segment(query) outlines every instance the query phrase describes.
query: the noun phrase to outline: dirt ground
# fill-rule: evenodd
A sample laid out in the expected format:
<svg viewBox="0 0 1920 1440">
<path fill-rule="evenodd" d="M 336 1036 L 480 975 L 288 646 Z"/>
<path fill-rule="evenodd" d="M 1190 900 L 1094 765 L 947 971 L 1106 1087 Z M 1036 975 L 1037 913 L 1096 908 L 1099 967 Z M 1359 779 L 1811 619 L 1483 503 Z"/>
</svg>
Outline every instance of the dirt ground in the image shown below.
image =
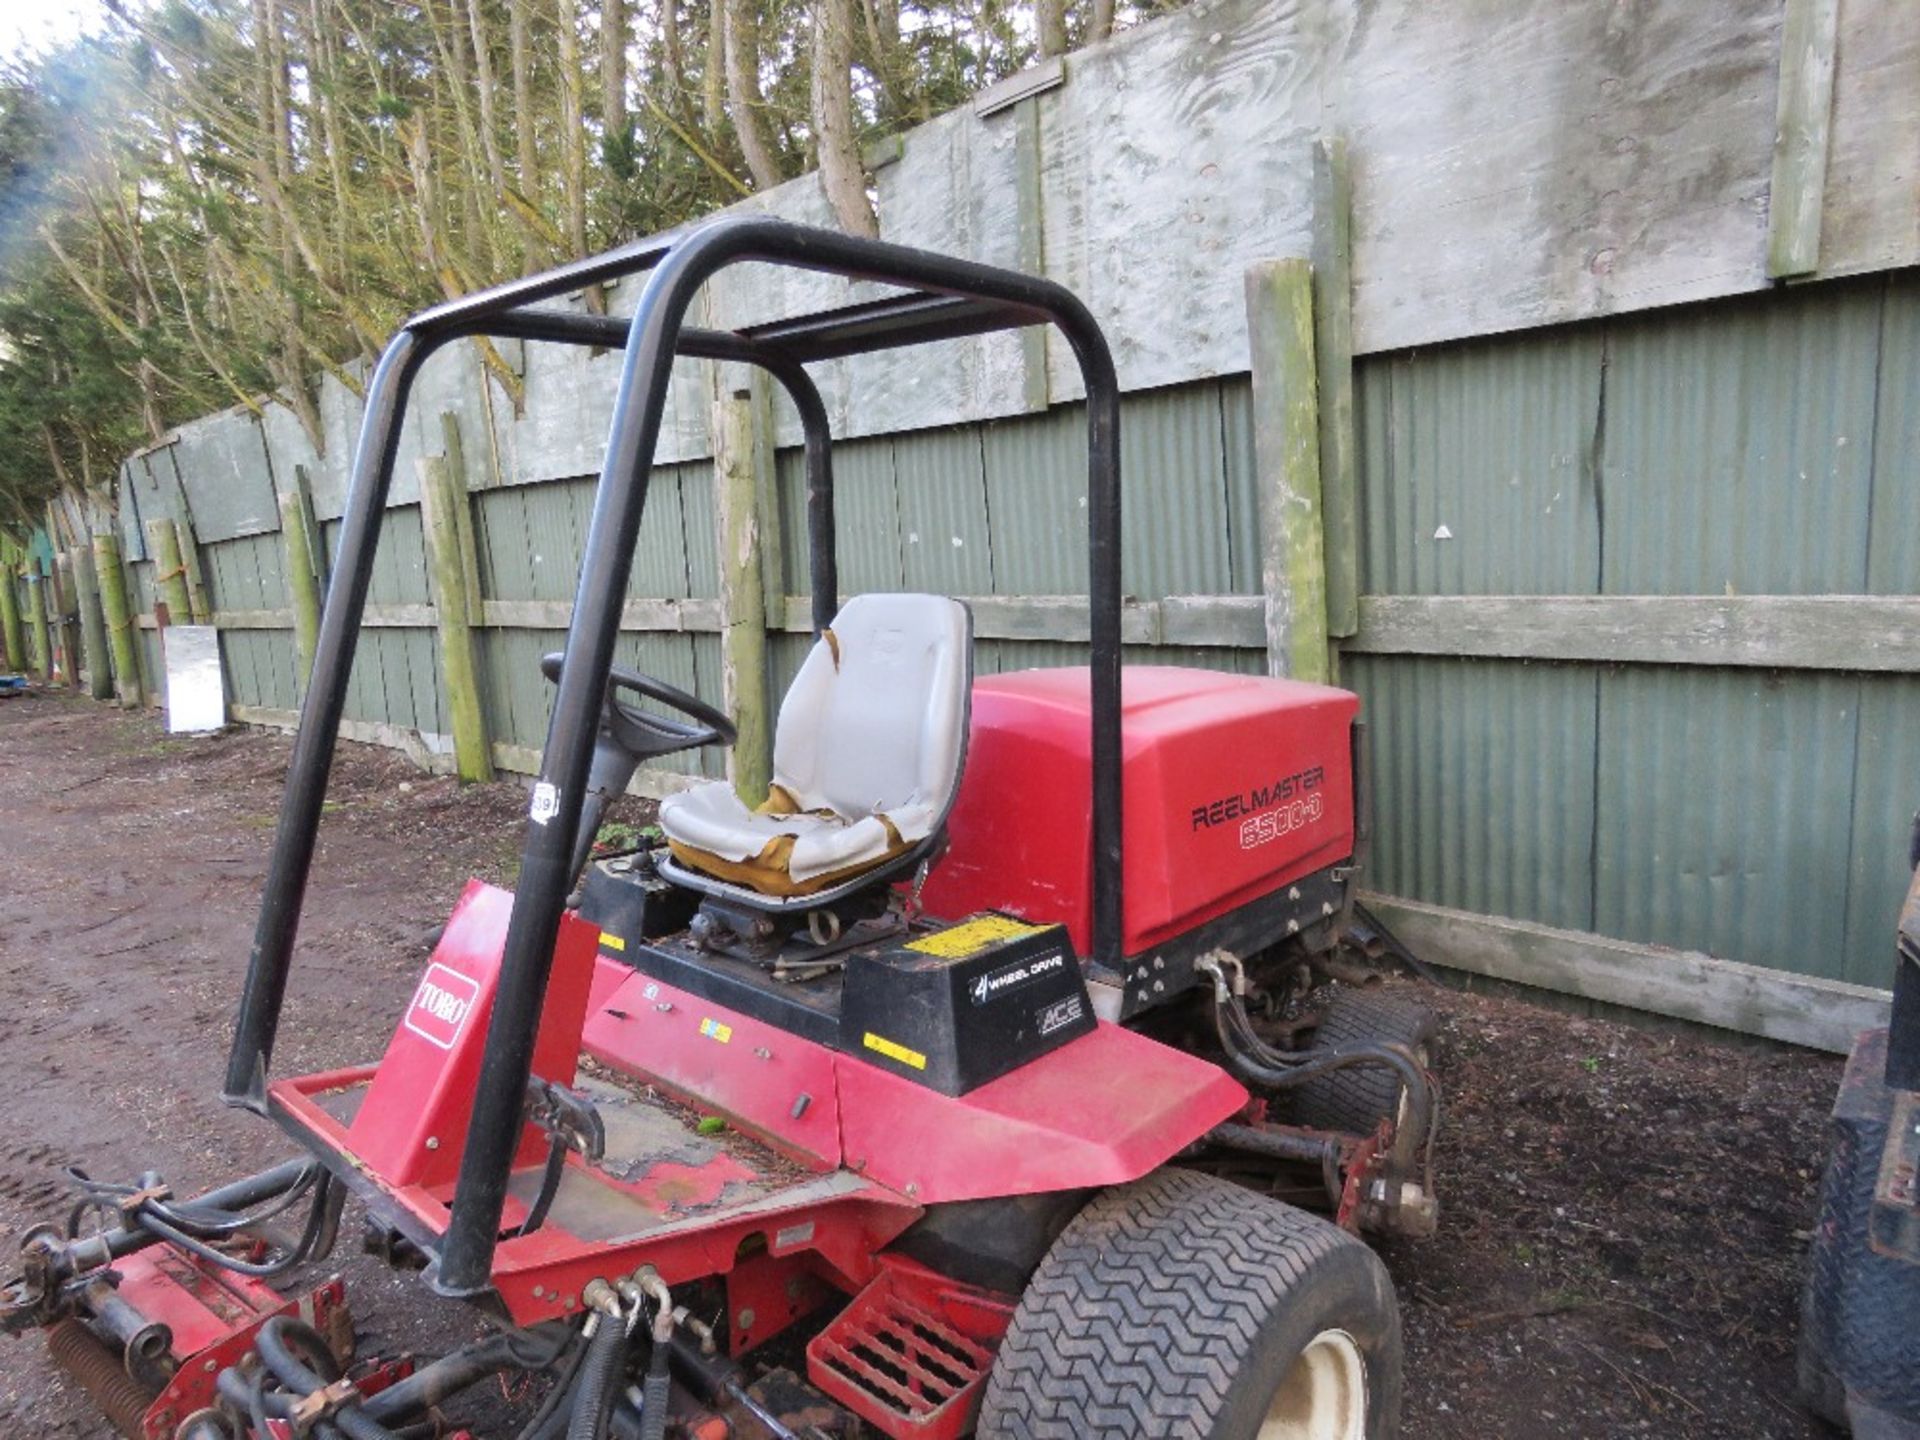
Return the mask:
<svg viewBox="0 0 1920 1440">
<path fill-rule="evenodd" d="M 1547 1440 L 1562 1437 L 1819 1437 L 1791 1397 L 1799 1276 L 1837 1060 L 1574 1018 L 1516 1000 L 1434 991 L 1445 1024 L 1438 1058 L 1447 1106 L 1440 1155 L 1444 1212 L 1439 1238 L 1388 1251 L 1407 1322 L 1408 1440 Z M 284 737 L 253 734 L 167 740 L 154 722 L 60 695 L 0 701 L 0 1230 L 15 1231 L 65 1209 L 64 1166 L 118 1179 L 153 1165 L 185 1191 L 285 1158 L 277 1131 L 215 1099 L 289 749 Z M 465 789 L 422 775 L 393 753 L 344 745 L 336 769 L 275 1071 L 312 1071 L 377 1055 L 424 959 L 431 935 L 468 874 L 511 883 L 525 798 L 515 783 Z M 356 1252 L 351 1206 L 337 1257 L 369 1344 L 431 1353 L 472 1332 L 469 1318 Z M 105 1437 L 112 1433 L 31 1340 L 0 1342 L 0 1436 Z"/>
</svg>

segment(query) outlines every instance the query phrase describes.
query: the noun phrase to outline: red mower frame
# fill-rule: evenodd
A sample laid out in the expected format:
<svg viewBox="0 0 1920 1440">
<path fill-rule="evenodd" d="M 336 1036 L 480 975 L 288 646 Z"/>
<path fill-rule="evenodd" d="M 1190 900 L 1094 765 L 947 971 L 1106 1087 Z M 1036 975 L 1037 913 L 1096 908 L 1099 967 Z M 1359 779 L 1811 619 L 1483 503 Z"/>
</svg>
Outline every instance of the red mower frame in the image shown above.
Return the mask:
<svg viewBox="0 0 1920 1440">
<path fill-rule="evenodd" d="M 728 217 L 433 308 L 410 321 L 386 348 L 369 388 L 343 524 L 277 830 L 225 1079 L 227 1102 L 272 1115 L 310 1146 L 314 1133 L 272 1095 L 268 1074 L 331 765 L 409 390 L 425 358 L 449 342 L 478 335 L 625 350 L 625 358 L 537 787 L 555 806 L 548 822 L 529 827 L 459 1173 L 445 1229 L 429 1243 L 433 1286 L 444 1295 L 472 1298 L 487 1294 L 543 1003 L 571 877 L 570 864 L 620 612 L 676 355 L 756 364 L 780 383 L 799 411 L 805 437 L 814 630 L 824 630 L 838 605 L 830 436 L 825 408 L 804 367 L 809 362 L 1050 322 L 1066 337 L 1082 371 L 1087 406 L 1094 867 L 1093 960 L 1114 965 L 1121 959 L 1122 873 L 1119 388 L 1110 352 L 1096 322 L 1074 294 L 1050 281 L 901 246 L 759 218 Z M 903 294 L 732 333 L 687 327 L 687 310 L 700 286 L 728 266 L 755 260 L 900 287 Z M 643 272 L 649 276 L 630 322 L 537 306 L 583 288 Z M 352 1184 L 359 1171 L 323 1144 L 319 1156 Z"/>
</svg>

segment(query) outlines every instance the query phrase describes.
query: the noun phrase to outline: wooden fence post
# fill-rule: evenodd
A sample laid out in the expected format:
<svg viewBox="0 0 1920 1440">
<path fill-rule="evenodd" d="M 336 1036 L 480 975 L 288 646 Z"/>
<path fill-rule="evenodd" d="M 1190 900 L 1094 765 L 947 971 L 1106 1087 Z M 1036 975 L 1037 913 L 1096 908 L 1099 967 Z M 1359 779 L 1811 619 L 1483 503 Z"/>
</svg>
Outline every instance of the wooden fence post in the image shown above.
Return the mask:
<svg viewBox="0 0 1920 1440">
<path fill-rule="evenodd" d="M 767 609 L 760 550 L 753 408 L 751 390 L 718 391 L 712 413 L 716 491 L 716 515 L 722 630 L 723 705 L 736 721 L 739 736 L 728 754 L 730 777 L 739 796 L 751 806 L 765 800 L 772 776 L 767 674 Z"/>
<path fill-rule="evenodd" d="M 1327 625 L 1330 637 L 1351 637 L 1358 632 L 1358 472 L 1353 376 L 1350 171 L 1344 138 L 1330 137 L 1316 144 L 1313 193 L 1313 314 L 1320 445 L 1320 481 L 1323 505 Z"/>
<path fill-rule="evenodd" d="M 7 665 L 18 672 L 28 669 L 25 638 L 18 595 L 17 553 L 9 542 L 0 537 L 0 640 L 4 641 Z"/>
<path fill-rule="evenodd" d="M 70 552 L 69 568 L 73 578 L 80 615 L 85 669 L 90 697 L 96 700 L 108 700 L 114 692 L 105 621 L 91 545 L 82 543 L 74 546 Z"/>
<path fill-rule="evenodd" d="M 189 520 L 176 519 L 173 523 L 180 555 L 180 566 L 188 597 L 192 623 L 202 625 L 211 624 L 213 616 L 202 569 L 197 536 Z"/>
<path fill-rule="evenodd" d="M 27 582 L 27 620 L 32 650 L 32 668 L 44 682 L 51 683 L 53 671 L 51 634 L 48 621 L 44 579 L 39 571 L 38 561 L 29 555 L 25 573 Z"/>
<path fill-rule="evenodd" d="M 1839 0 L 1787 0 L 1781 30 L 1776 122 L 1768 207 L 1768 275 L 1775 280 L 1811 274 L 1818 269 L 1833 109 Z"/>
<path fill-rule="evenodd" d="M 144 703 L 144 689 L 141 676 L 119 538 L 116 533 L 108 532 L 93 536 L 94 565 L 119 704 L 126 708 L 138 708 Z"/>
<path fill-rule="evenodd" d="M 66 685 L 77 688 L 80 684 L 80 666 L 77 641 L 76 608 L 72 603 L 74 588 L 69 555 L 65 550 L 56 548 L 52 555 L 52 568 L 49 572 L 50 586 L 43 596 L 53 637 L 55 665 Z M 57 543 L 59 533 L 49 526 L 49 543 Z"/>
<path fill-rule="evenodd" d="M 1330 674 L 1311 264 L 1302 258 L 1258 262 L 1244 278 L 1250 338 L 1256 473 L 1259 485 L 1262 567 L 1269 674 L 1325 683 Z"/>
<path fill-rule="evenodd" d="M 296 654 L 296 701 L 304 699 L 316 650 L 321 608 L 320 584 L 313 563 L 313 541 L 308 526 L 308 510 L 303 492 L 304 475 L 298 475 L 296 486 L 280 497 L 279 503 L 284 559 L 293 623 Z"/>
<path fill-rule="evenodd" d="M 419 463 L 419 486 L 431 577 L 433 581 L 442 675 L 446 687 L 457 773 L 463 782 L 486 782 L 495 778 L 491 748 L 481 701 L 472 628 L 481 615 L 481 596 L 469 592 L 460 539 L 459 509 L 468 503 L 464 482 L 444 457 L 425 457 Z"/>
<path fill-rule="evenodd" d="M 179 535 L 172 519 L 162 516 L 147 521 L 148 548 L 154 565 L 153 579 L 157 606 L 163 603 L 167 608 L 166 624 L 191 624 L 193 613 L 186 582 Z"/>
<path fill-rule="evenodd" d="M 480 573 L 470 498 L 455 510 L 461 559 L 470 601 L 469 623 L 475 627 L 483 627 L 481 603 L 485 590 Z M 457 412 L 445 411 L 440 415 L 446 458 L 455 486 L 455 495 L 469 498 L 472 488 Z"/>
</svg>

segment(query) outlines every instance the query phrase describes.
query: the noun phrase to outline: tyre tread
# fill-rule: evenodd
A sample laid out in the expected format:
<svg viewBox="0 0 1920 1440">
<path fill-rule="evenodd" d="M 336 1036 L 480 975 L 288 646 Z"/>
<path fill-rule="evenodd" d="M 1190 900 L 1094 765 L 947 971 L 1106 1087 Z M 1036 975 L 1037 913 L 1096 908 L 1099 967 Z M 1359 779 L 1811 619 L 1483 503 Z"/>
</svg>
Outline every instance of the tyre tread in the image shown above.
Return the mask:
<svg viewBox="0 0 1920 1440">
<path fill-rule="evenodd" d="M 1087 1440 L 1151 1435 L 1169 1440 L 1201 1440 L 1227 1402 L 1228 1391 L 1268 1319 L 1330 1253 L 1362 1243 L 1321 1219 L 1208 1175 L 1170 1168 L 1095 1198 L 1056 1241 L 1020 1301 L 987 1388 L 979 1434 L 983 1440 Z"/>
<path fill-rule="evenodd" d="M 1332 1071 L 1303 1083 L 1292 1097 L 1291 1116 L 1298 1125 L 1360 1136 L 1373 1132 L 1382 1119 L 1397 1116 L 1403 1083 L 1394 1071 L 1371 1064 Z M 1400 996 L 1342 986 L 1330 1001 L 1316 1033 L 1315 1046 L 1389 1041 L 1415 1048 L 1430 1042 L 1437 1028 L 1437 1017 L 1425 1006 Z"/>
</svg>

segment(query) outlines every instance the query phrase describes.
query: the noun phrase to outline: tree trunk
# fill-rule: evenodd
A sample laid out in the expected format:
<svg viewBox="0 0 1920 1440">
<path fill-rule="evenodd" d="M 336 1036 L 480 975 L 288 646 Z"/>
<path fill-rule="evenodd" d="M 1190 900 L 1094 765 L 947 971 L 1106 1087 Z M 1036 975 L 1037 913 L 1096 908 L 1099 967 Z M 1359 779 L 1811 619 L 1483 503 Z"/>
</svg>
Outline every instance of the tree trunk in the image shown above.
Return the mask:
<svg viewBox="0 0 1920 1440">
<path fill-rule="evenodd" d="M 560 72 L 561 124 L 561 147 L 567 223 L 566 236 L 571 258 L 583 258 L 587 253 L 585 196 L 586 188 L 585 132 L 583 108 L 584 84 L 578 45 L 576 0 L 555 0 L 558 23 L 557 60 Z M 604 314 L 604 291 L 597 285 L 588 288 L 586 298 L 590 309 Z"/>
<path fill-rule="evenodd" d="M 909 82 L 912 67 L 902 62 L 899 0 L 862 0 L 862 10 L 872 71 L 881 89 L 881 117 L 883 121 L 897 121 L 910 114 L 913 102 Z"/>
<path fill-rule="evenodd" d="M 823 185 L 839 225 L 849 232 L 874 237 L 878 232 L 854 127 L 851 68 L 853 45 L 853 0 L 813 0 L 811 105 Z"/>
<path fill-rule="evenodd" d="M 537 156 L 537 137 L 532 95 L 531 56 L 529 0 L 509 0 L 509 41 L 514 111 L 512 122 L 517 138 L 518 191 L 532 207 L 538 208 L 540 187 Z M 541 245 L 530 228 L 523 272 L 530 274 L 541 268 L 543 258 Z"/>
<path fill-rule="evenodd" d="M 724 47 L 729 110 L 742 153 L 757 188 L 768 189 L 778 185 L 784 178 L 766 129 L 763 98 L 758 81 L 758 29 L 753 0 L 713 0 L 723 10 L 725 37 Z"/>
<path fill-rule="evenodd" d="M 499 148 L 494 75 L 489 38 L 482 0 L 464 0 L 475 63 L 477 98 L 481 136 L 489 179 L 497 198 L 506 188 L 504 162 Z"/>
<path fill-rule="evenodd" d="M 1035 11 L 1038 53 L 1044 58 L 1063 55 L 1068 49 L 1065 0 L 1036 0 Z"/>
<path fill-rule="evenodd" d="M 332 195 L 332 239 L 335 264 L 339 267 L 342 293 L 353 294 L 353 276 L 348 261 L 348 222 L 350 213 L 346 172 L 346 151 L 332 86 L 338 81 L 338 66 L 332 37 L 321 14 L 322 0 L 310 0 L 309 15 L 310 32 L 309 75 L 317 100 L 319 119 L 318 139 L 324 153 Z"/>
<path fill-rule="evenodd" d="M 716 141 L 721 138 L 726 124 L 724 78 L 726 47 L 725 0 L 707 0 L 709 20 L 705 60 L 702 76 L 703 113 L 707 134 Z"/>
<path fill-rule="evenodd" d="M 659 23 L 664 58 L 665 78 L 670 88 L 667 99 L 669 107 L 677 116 L 687 114 L 684 104 L 687 75 L 684 51 L 680 30 L 681 20 L 677 0 L 660 0 Z"/>
<path fill-rule="evenodd" d="M 1091 22 L 1087 38 L 1090 44 L 1108 39 L 1112 35 L 1115 15 L 1115 0 L 1093 0 Z"/>
<path fill-rule="evenodd" d="M 629 40 L 629 21 L 626 0 L 602 0 L 601 17 L 604 132 L 609 142 L 620 142 L 627 127 L 627 48 Z"/>
</svg>

